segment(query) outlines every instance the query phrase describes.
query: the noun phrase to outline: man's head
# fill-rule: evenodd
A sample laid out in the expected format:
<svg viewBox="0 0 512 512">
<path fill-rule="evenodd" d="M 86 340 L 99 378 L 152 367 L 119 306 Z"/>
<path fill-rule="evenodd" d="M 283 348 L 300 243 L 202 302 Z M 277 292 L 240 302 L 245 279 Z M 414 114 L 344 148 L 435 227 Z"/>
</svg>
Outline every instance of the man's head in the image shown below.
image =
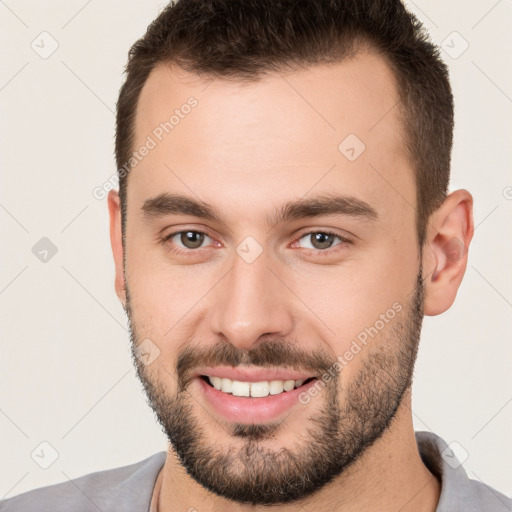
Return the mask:
<svg viewBox="0 0 512 512">
<path fill-rule="evenodd" d="M 141 90 L 152 70 L 160 64 L 173 63 L 205 78 L 221 78 L 238 82 L 253 82 L 268 74 L 351 59 L 364 49 L 377 55 L 389 64 L 396 87 L 396 103 L 388 106 L 400 119 L 401 149 L 408 159 L 416 181 L 416 218 L 419 240 L 423 241 L 426 224 L 429 216 L 445 199 L 449 181 L 453 123 L 453 103 L 447 68 L 439 57 L 437 48 L 430 42 L 422 26 L 398 0 L 341 0 L 337 1 L 311 0 L 282 2 L 253 0 L 234 2 L 219 0 L 197 1 L 171 3 L 148 28 L 147 32 L 130 50 L 126 80 L 120 92 L 117 111 L 116 162 L 120 171 L 119 187 L 123 215 L 126 210 L 126 189 L 130 167 L 129 162 L 134 150 L 136 111 Z"/>
<path fill-rule="evenodd" d="M 112 245 L 116 264 L 116 290 L 129 317 L 134 361 L 151 404 L 184 468 L 200 485 L 222 497 L 241 502 L 269 504 L 305 498 L 364 459 L 362 455 L 390 450 L 410 423 L 409 392 L 423 315 L 441 313 L 452 304 L 466 267 L 466 250 L 472 235 L 471 196 L 464 190 L 447 195 L 453 111 L 446 69 L 413 20 L 398 2 L 259 2 L 186 1 L 166 9 L 131 50 L 127 80 L 120 93 L 116 147 L 119 168 L 136 152 L 138 156 L 120 183 L 120 195 L 109 194 Z"/>
</svg>

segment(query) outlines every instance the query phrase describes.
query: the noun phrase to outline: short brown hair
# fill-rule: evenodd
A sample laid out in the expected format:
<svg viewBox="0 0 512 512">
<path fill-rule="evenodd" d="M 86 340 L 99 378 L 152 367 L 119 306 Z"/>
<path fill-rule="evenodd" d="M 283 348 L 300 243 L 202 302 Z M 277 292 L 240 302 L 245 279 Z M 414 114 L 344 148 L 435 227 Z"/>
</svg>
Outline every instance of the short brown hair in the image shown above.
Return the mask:
<svg viewBox="0 0 512 512">
<path fill-rule="evenodd" d="M 133 147 L 136 109 L 141 90 L 151 71 L 160 63 L 174 63 L 186 70 L 207 77 L 220 77 L 240 81 L 254 81 L 266 74 L 288 67 L 338 62 L 365 46 L 385 57 L 395 75 L 399 98 L 399 106 L 404 127 L 406 154 L 414 171 L 417 191 L 416 221 L 419 244 L 423 245 L 428 218 L 440 205 L 446 196 L 449 180 L 453 125 L 453 101 L 447 68 L 440 57 L 438 48 L 429 41 L 426 31 L 414 15 L 408 12 L 399 0 L 180 0 L 170 3 L 150 25 L 145 35 L 130 48 L 125 78 L 117 103 L 116 160 L 118 171 L 129 161 Z M 125 232 L 127 174 L 119 171 L 119 189 L 122 215 L 123 237 Z"/>
</svg>

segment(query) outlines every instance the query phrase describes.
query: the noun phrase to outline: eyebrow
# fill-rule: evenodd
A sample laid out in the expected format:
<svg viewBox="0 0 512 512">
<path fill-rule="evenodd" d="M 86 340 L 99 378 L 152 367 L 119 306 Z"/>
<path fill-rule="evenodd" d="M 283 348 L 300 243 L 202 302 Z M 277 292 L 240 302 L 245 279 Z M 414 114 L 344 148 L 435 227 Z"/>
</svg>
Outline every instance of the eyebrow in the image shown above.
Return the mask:
<svg viewBox="0 0 512 512">
<path fill-rule="evenodd" d="M 369 204 L 355 197 L 325 194 L 307 199 L 303 198 L 289 202 L 284 205 L 267 218 L 268 225 L 272 227 L 284 222 L 325 215 L 341 215 L 373 221 L 378 219 L 377 211 Z M 180 194 L 161 193 L 157 196 L 145 200 L 141 208 L 145 216 L 152 218 L 158 218 L 170 215 L 188 215 L 212 221 L 223 222 L 221 215 L 211 205 Z"/>
</svg>

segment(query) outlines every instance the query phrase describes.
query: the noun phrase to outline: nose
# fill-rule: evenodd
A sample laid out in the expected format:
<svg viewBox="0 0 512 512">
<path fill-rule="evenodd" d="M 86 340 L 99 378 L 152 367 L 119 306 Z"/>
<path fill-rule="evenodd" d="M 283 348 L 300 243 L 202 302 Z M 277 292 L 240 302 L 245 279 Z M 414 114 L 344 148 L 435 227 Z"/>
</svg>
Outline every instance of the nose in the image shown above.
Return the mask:
<svg viewBox="0 0 512 512">
<path fill-rule="evenodd" d="M 276 270 L 271 270 L 268 259 L 264 251 L 256 260 L 249 263 L 237 254 L 234 255 L 231 269 L 226 276 L 215 288 L 216 295 L 213 300 L 214 311 L 211 317 L 211 328 L 216 336 L 223 336 L 233 345 L 241 349 L 251 350 L 263 335 L 281 337 L 285 337 L 292 331 L 294 323 L 292 308 L 293 295 L 276 275 Z"/>
</svg>

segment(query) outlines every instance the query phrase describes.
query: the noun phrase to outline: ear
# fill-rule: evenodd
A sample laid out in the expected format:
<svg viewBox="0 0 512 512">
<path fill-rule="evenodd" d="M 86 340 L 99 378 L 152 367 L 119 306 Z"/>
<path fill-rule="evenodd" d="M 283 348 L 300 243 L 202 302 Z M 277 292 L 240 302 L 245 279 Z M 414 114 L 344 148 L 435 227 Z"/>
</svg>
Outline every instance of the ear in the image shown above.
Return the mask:
<svg viewBox="0 0 512 512">
<path fill-rule="evenodd" d="M 123 261 L 124 252 L 122 242 L 122 231 L 120 199 L 117 191 L 111 190 L 108 195 L 108 205 L 110 220 L 110 237 L 115 265 L 115 291 L 124 308 L 126 309 L 126 296 L 125 281 Z"/>
<path fill-rule="evenodd" d="M 467 190 L 456 190 L 449 195 L 438 209 L 431 216 L 428 223 L 423 258 L 425 291 L 424 314 L 434 316 L 444 312 L 452 306 L 459 287 L 463 278 L 467 264 L 468 248 L 473 236 L 474 229 L 473 214 L 473 198 Z"/>
</svg>

